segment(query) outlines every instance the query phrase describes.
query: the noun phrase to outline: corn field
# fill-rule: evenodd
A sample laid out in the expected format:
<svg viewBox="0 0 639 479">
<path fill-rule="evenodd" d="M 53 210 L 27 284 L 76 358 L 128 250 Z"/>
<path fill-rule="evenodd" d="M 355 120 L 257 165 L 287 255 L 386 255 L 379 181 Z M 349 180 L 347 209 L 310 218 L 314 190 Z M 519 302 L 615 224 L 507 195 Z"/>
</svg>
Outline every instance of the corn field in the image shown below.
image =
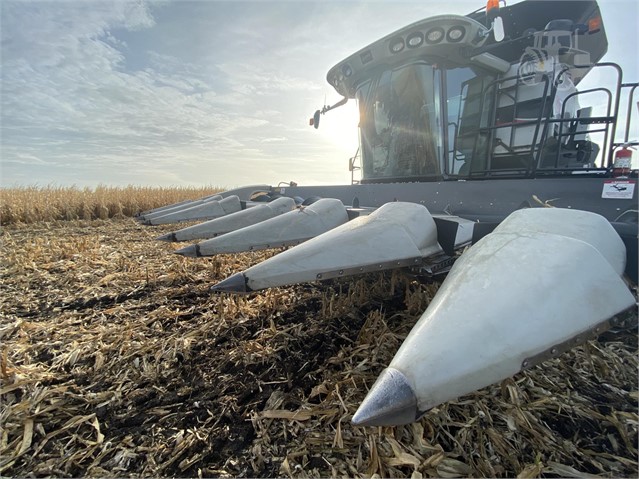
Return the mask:
<svg viewBox="0 0 639 479">
<path fill-rule="evenodd" d="M 0 189 L 0 225 L 7 225 L 17 223 L 31 223 L 43 221 L 52 221 L 87 220 L 131 217 L 142 211 L 165 205 L 210 195 L 223 189 L 215 187 L 146 187 L 129 185 L 125 187 L 98 186 L 94 189 L 88 188 L 45 186 L 46 187 L 31 186 Z"/>
</svg>

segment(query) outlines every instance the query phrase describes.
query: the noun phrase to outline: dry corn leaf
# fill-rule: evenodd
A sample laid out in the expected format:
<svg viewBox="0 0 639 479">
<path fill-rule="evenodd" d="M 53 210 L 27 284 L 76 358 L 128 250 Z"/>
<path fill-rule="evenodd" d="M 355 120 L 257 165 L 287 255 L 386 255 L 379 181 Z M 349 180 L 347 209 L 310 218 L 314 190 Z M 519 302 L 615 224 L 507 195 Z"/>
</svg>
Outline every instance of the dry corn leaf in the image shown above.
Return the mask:
<svg viewBox="0 0 639 479">
<path fill-rule="evenodd" d="M 451 458 L 445 458 L 437 465 L 436 469 L 439 477 L 445 478 L 466 477 L 470 475 L 472 470 L 468 465 L 458 460 Z"/>
<path fill-rule="evenodd" d="M 560 477 L 573 478 L 594 478 L 598 477 L 598 476 L 581 472 L 570 466 L 554 462 L 555 461 L 549 461 L 547 465 L 543 469 L 543 473 L 555 474 Z"/>
<path fill-rule="evenodd" d="M 517 475 L 517 478 L 520 479 L 534 478 L 539 477 L 541 473 L 544 468 L 543 464 L 539 463 L 531 464 L 525 466 L 523 470 Z"/>
<path fill-rule="evenodd" d="M 313 415 L 311 411 L 303 410 L 292 411 L 284 410 L 266 410 L 260 413 L 261 418 L 282 419 L 301 421 L 305 421 L 311 418 Z"/>
</svg>

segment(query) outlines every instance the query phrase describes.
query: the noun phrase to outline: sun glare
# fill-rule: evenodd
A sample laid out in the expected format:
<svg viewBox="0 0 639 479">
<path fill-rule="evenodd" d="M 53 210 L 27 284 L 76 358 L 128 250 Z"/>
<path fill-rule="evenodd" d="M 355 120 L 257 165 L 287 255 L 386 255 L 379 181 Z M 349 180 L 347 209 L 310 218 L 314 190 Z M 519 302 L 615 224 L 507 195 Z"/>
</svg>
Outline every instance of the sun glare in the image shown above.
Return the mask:
<svg viewBox="0 0 639 479">
<path fill-rule="evenodd" d="M 320 133 L 336 146 L 345 150 L 351 157 L 357 149 L 358 145 L 358 131 L 359 113 L 355 100 L 348 100 L 350 101 L 346 104 L 322 115 L 319 128 Z"/>
</svg>

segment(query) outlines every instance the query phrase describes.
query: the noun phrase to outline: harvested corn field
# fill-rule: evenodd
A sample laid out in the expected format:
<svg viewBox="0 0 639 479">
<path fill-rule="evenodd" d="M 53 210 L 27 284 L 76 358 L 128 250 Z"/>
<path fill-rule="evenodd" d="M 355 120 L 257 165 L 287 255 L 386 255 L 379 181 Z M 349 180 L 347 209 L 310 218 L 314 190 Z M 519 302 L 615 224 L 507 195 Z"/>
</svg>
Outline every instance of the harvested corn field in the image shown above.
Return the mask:
<svg viewBox="0 0 639 479">
<path fill-rule="evenodd" d="M 381 370 L 386 366 L 436 290 L 436 285 L 421 285 L 397 273 L 380 274 L 347 281 L 279 288 L 248 296 L 210 295 L 208 286 L 272 254 L 254 253 L 194 260 L 169 254 L 180 246 L 152 241 L 155 236 L 171 231 L 174 227 L 145 228 L 127 218 L 6 226 L 2 232 L 1 299 L 1 474 L 11 476 L 158 476 L 413 477 L 504 476 L 537 477 L 636 477 L 638 465 L 638 427 L 637 330 L 616 330 L 517 376 L 436 408 L 416 424 L 391 428 L 361 428 L 350 425 L 350 418 Z"/>
</svg>

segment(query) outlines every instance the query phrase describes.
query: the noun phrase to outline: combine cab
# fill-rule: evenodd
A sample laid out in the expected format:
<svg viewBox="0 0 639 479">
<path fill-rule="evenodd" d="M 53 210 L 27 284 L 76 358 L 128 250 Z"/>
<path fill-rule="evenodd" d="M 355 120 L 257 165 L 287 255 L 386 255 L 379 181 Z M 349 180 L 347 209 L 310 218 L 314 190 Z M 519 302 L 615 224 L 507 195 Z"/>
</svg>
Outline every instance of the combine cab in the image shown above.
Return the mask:
<svg viewBox="0 0 639 479">
<path fill-rule="evenodd" d="M 310 124 L 318 129 L 321 116 L 354 98 L 360 107 L 360 155 L 350 163 L 350 171 L 361 170 L 361 179 L 350 185 L 305 187 L 293 183 L 276 187 L 264 185 L 240 188 L 212 197 L 143 213 L 139 220 L 149 225 L 208 220 L 157 238 L 166 241 L 199 241 L 175 252 L 194 257 L 286 246 L 295 246 L 212 287 L 213 292 L 246 293 L 271 287 L 399 268 L 430 278 L 448 275 L 436 296 L 352 419 L 360 425 L 392 425 L 412 422 L 437 404 L 503 379 L 595 336 L 636 311 L 636 298 L 631 288 L 637 281 L 637 171 L 631 169 L 631 123 L 637 83 L 624 83 L 619 65 L 600 62 L 608 47 L 603 22 L 596 1 L 557 1 L 540 3 L 532 0 L 499 9 L 496 2 L 467 16 L 443 15 L 416 22 L 354 53 L 328 71 L 327 80 L 344 99 L 316 112 Z M 593 69 L 609 69 L 616 77 L 614 85 L 578 90 L 578 86 Z M 625 125 L 619 119 L 620 112 L 627 114 Z"/>
</svg>

